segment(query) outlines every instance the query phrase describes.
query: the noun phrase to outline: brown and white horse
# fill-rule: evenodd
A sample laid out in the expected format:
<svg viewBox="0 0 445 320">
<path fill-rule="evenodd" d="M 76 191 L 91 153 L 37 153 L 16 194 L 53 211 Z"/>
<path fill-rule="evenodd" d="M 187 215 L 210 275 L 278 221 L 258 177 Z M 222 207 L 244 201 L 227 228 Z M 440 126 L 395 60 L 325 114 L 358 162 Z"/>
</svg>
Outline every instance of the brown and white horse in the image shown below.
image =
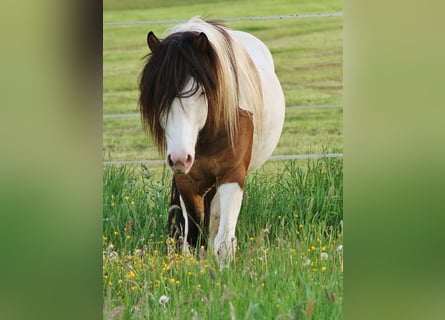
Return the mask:
<svg viewBox="0 0 445 320">
<path fill-rule="evenodd" d="M 183 249 L 205 243 L 208 234 L 208 247 L 215 253 L 222 268 L 229 264 L 236 250 L 235 228 L 242 203 L 243 191 L 246 175 L 261 166 L 270 157 L 278 142 L 284 122 L 285 101 L 279 81 L 275 74 L 272 56 L 266 46 L 259 40 L 248 33 L 231 30 L 213 21 L 204 21 L 199 18 L 193 18 L 189 22 L 172 28 L 165 40 L 159 40 L 152 32 L 148 33 L 147 40 L 151 53 L 141 75 L 139 87 L 140 91 L 139 103 L 144 128 L 150 132 L 160 151 L 166 154 L 166 162 L 174 170 L 169 226 L 171 235 L 182 242 Z"/>
</svg>

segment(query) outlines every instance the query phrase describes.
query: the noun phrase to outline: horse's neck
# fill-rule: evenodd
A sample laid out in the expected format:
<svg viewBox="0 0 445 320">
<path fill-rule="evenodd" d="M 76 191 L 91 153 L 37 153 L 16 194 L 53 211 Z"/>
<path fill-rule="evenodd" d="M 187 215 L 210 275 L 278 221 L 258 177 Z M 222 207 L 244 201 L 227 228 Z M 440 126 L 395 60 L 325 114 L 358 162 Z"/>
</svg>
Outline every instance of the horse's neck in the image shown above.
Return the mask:
<svg viewBox="0 0 445 320">
<path fill-rule="evenodd" d="M 227 132 L 223 123 L 220 124 L 218 129 L 215 131 L 213 127 L 213 123 L 210 121 L 208 121 L 207 125 L 203 128 L 199 134 L 196 147 L 196 153 L 209 153 L 213 154 L 225 149 L 231 148 L 230 143 L 229 136 Z M 238 113 L 238 118 L 237 120 L 239 129 L 235 138 L 235 143 L 238 143 L 240 139 L 243 139 L 246 133 L 247 128 L 249 127 L 253 120 L 252 113 L 243 109 L 239 108 Z"/>
</svg>

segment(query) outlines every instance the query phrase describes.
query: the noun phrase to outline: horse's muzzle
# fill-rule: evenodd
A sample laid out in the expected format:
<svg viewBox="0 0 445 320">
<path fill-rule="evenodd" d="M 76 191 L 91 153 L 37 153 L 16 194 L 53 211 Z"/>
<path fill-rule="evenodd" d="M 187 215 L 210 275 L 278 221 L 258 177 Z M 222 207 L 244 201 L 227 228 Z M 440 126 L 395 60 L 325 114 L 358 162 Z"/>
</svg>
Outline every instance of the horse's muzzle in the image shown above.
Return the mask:
<svg viewBox="0 0 445 320">
<path fill-rule="evenodd" d="M 167 156 L 167 162 L 168 164 L 176 174 L 184 174 L 188 173 L 192 166 L 194 160 L 192 155 L 188 154 L 176 154 L 172 153 Z"/>
</svg>

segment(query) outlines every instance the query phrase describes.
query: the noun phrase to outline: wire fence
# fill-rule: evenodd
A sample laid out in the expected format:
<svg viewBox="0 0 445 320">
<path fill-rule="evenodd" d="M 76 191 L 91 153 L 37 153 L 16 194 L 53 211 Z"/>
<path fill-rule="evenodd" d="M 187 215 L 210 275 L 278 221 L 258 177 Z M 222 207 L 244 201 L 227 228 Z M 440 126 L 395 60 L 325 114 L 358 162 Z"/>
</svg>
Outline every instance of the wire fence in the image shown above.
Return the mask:
<svg viewBox="0 0 445 320">
<path fill-rule="evenodd" d="M 268 20 L 274 20 L 297 19 L 313 18 L 334 17 L 342 17 L 344 13 L 340 12 L 335 12 L 331 13 L 323 13 L 301 14 L 280 15 L 268 16 L 258 16 L 238 17 L 216 18 L 227 22 L 249 21 Z M 103 25 L 106 26 L 119 26 L 142 25 L 152 25 L 173 24 L 177 24 L 186 22 L 189 20 L 177 19 L 171 20 L 157 20 L 137 21 L 115 22 L 104 22 Z"/>
<path fill-rule="evenodd" d="M 286 110 L 308 109 L 322 109 L 327 108 L 325 109 L 332 108 L 341 108 L 344 106 L 340 104 L 336 104 L 338 105 L 328 105 L 298 106 L 292 106 L 286 107 Z M 106 119 L 127 118 L 133 118 L 140 117 L 140 113 L 124 113 L 120 114 L 103 114 L 103 118 Z"/>
<path fill-rule="evenodd" d="M 281 155 L 271 156 L 267 161 L 288 160 L 295 160 L 310 159 L 333 158 L 342 158 L 344 154 L 340 153 L 331 153 L 329 154 L 311 154 L 289 155 Z M 103 164 L 107 166 L 108 165 L 160 165 L 166 163 L 166 160 L 157 159 L 152 160 L 126 160 L 118 161 L 120 160 L 112 161 L 104 161 Z"/>
</svg>

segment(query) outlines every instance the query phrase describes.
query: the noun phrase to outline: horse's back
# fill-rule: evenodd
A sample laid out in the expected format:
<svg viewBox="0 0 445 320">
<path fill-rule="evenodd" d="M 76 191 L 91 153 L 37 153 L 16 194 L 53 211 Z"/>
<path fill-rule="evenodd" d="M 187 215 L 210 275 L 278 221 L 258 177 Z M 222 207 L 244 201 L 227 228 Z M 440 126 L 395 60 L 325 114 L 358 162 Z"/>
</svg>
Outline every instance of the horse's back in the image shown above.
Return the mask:
<svg viewBox="0 0 445 320">
<path fill-rule="evenodd" d="M 236 38 L 242 43 L 256 67 L 261 81 L 264 105 L 262 120 L 255 119 L 255 121 L 262 121 L 262 123 L 255 123 L 255 128 L 261 128 L 261 130 L 255 130 L 252 152 L 251 162 L 249 168 L 249 172 L 256 170 L 263 165 L 272 154 L 279 140 L 284 122 L 285 106 L 285 101 L 283 92 L 279 81 L 276 75 L 272 56 L 268 48 L 258 39 L 252 35 L 239 31 L 231 31 L 232 36 Z M 239 106 L 251 112 L 249 106 Z"/>
<path fill-rule="evenodd" d="M 263 42 L 254 36 L 248 33 L 240 31 L 231 30 L 232 35 L 236 37 L 243 45 L 247 51 L 249 55 L 257 67 L 262 69 L 266 72 L 274 72 L 274 65 L 272 56 L 269 50 Z"/>
</svg>

